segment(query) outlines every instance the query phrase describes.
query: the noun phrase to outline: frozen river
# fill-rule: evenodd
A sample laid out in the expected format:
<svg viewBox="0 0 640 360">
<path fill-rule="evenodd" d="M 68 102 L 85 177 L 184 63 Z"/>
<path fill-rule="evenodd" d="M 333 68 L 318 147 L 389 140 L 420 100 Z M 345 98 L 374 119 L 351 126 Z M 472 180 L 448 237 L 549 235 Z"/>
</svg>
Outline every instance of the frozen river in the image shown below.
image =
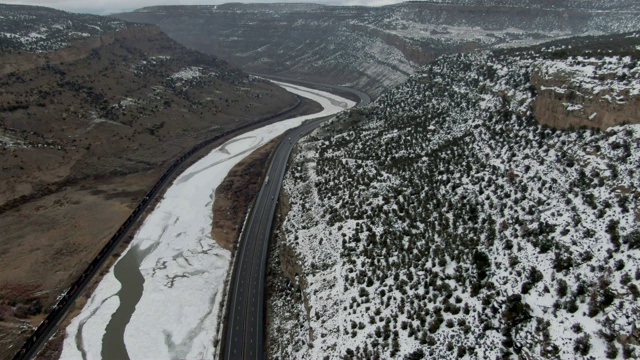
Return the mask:
<svg viewBox="0 0 640 360">
<path fill-rule="evenodd" d="M 71 322 L 66 330 L 61 359 L 212 359 L 217 355 L 216 340 L 219 336 L 218 317 L 223 306 L 221 300 L 224 283 L 230 264 L 231 253 L 219 246 L 211 236 L 213 217 L 212 209 L 215 191 L 232 167 L 252 152 L 291 128 L 298 126 L 307 119 L 334 114 L 353 106 L 354 102 L 325 92 L 286 84 L 278 83 L 289 91 L 316 101 L 324 108 L 320 113 L 289 119 L 237 136 L 211 152 L 180 175 L 168 189 L 159 203 L 148 216 L 123 255 L 104 277 L 80 313 Z"/>
</svg>

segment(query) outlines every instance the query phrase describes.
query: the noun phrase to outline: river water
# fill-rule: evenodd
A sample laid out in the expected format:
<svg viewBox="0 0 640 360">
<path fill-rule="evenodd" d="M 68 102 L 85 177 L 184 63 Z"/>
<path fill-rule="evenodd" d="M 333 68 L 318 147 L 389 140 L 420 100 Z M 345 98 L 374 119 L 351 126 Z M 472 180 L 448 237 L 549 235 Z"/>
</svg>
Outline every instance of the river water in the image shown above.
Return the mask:
<svg viewBox="0 0 640 360">
<path fill-rule="evenodd" d="M 334 114 L 354 105 L 351 101 L 320 91 L 284 85 L 287 90 L 319 102 L 325 108 L 321 113 L 287 120 L 240 135 L 214 150 L 182 173 L 167 190 L 160 202 L 147 217 L 124 254 L 104 277 L 80 313 L 67 328 L 61 359 L 214 359 L 218 350 L 217 341 L 220 332 L 218 319 L 222 312 L 222 296 L 225 279 L 230 266 L 231 253 L 220 247 L 211 236 L 213 219 L 212 208 L 216 189 L 232 167 L 253 151 L 291 128 L 298 126 L 306 119 Z"/>
<path fill-rule="evenodd" d="M 137 246 L 133 246 L 114 266 L 114 276 L 120 283 L 123 286 L 117 294 L 120 301 L 120 305 L 112 316 L 105 329 L 105 333 L 102 340 L 102 346 L 101 357 L 104 359 L 116 359 L 125 360 L 129 359 L 124 339 L 125 329 L 130 320 L 143 293 L 144 278 L 140 270 L 141 263 L 145 256 L 149 254 L 151 249 L 142 252 Z"/>
</svg>

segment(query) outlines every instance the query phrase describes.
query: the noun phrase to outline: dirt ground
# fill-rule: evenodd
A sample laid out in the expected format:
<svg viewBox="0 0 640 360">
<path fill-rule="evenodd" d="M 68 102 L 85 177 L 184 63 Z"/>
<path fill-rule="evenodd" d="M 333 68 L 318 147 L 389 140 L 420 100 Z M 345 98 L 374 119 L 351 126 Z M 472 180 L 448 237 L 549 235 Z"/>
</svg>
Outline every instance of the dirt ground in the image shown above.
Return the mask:
<svg viewBox="0 0 640 360">
<path fill-rule="evenodd" d="M 104 276 L 124 252 L 127 248 L 130 242 L 125 240 L 119 245 L 111 256 L 105 263 L 99 273 L 93 278 L 84 291 L 77 299 L 70 309 L 66 317 L 59 326 L 57 332 L 53 335 L 36 356 L 36 360 L 52 360 L 59 359 L 62 350 L 65 334 L 65 330 L 73 318 L 79 314 Z M 134 234 L 142 223 L 138 222 L 136 227 L 129 232 Z M 153 206 L 150 206 L 146 213 L 152 210 Z"/>
<path fill-rule="evenodd" d="M 216 191 L 213 209 L 214 226 L 212 230 L 212 236 L 220 246 L 228 250 L 233 250 L 236 245 L 246 217 L 249 206 L 257 195 L 262 185 L 267 168 L 265 164 L 269 161 L 271 154 L 281 139 L 277 138 L 255 151 L 235 166 L 221 184 Z M 317 103 L 306 101 L 301 107 L 300 113 L 312 113 L 322 110 Z"/>
<path fill-rule="evenodd" d="M 0 239 L 0 260 L 3 270 L 0 275 L 3 316 L 0 322 L 0 347 L 8 351 L 13 346 L 19 346 L 44 317 L 48 304 L 54 304 L 58 296 L 78 277 L 104 244 L 125 220 L 147 190 L 147 184 L 159 176 L 153 172 L 145 172 L 116 179 L 88 182 L 36 200 L 5 213 L 0 218 L 0 226 L 3 230 L 3 235 Z M 12 352 L 1 352 L 0 358 L 10 358 Z M 25 311 L 19 311 L 27 304 L 38 304 Z"/>
<path fill-rule="evenodd" d="M 214 225 L 212 231 L 212 237 L 223 248 L 232 251 L 242 229 L 248 208 L 261 188 L 266 171 L 264 164 L 268 162 L 270 155 L 277 145 L 281 137 L 279 137 L 252 153 L 234 167 L 216 190 L 213 211 Z"/>
<path fill-rule="evenodd" d="M 292 108 L 298 103 L 297 98 L 280 87 L 248 75 L 220 60 L 185 48 L 171 39 L 154 26 L 138 26 L 106 36 L 91 37 L 74 44 L 73 56 L 64 58 L 52 53 L 46 53 L 47 63 L 24 63 L 35 54 L 22 51 L 0 51 L 0 64 L 22 64 L 0 73 L 0 359 L 11 358 L 65 291 L 106 243 L 165 170 L 179 157 L 199 142 L 240 126 Z M 200 73 L 194 77 L 177 76 L 187 70 Z"/>
<path fill-rule="evenodd" d="M 149 189 L 176 158 L 201 141 L 241 125 L 290 108 L 297 103 L 296 98 L 282 88 L 249 77 L 212 58 L 187 50 L 161 33 L 124 37 L 88 52 L 89 56 L 77 60 L 0 75 L 0 359 L 11 358 L 59 297 L 79 275 L 128 216 Z M 217 77 L 205 77 L 184 87 L 168 81 L 175 72 L 196 65 L 204 72 L 216 72 Z M 168 55 L 167 60 L 150 66 L 149 58 Z"/>
</svg>

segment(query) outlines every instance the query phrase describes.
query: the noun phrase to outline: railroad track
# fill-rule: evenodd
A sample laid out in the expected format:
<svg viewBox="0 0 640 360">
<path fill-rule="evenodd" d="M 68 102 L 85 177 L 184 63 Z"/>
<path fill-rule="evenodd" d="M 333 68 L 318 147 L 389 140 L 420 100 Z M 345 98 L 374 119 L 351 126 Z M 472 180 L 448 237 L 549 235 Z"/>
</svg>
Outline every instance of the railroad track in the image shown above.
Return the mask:
<svg viewBox="0 0 640 360">
<path fill-rule="evenodd" d="M 127 236 L 132 237 L 129 233 L 134 227 L 146 209 L 162 191 L 186 161 L 199 152 L 213 143 L 231 135 L 239 134 L 244 130 L 269 121 L 292 112 L 300 107 L 302 100 L 296 95 L 296 104 L 278 113 L 257 120 L 217 135 L 198 144 L 177 159 L 156 182 L 130 215 L 106 244 L 102 248 L 99 253 L 91 262 L 83 272 L 71 285 L 45 318 L 14 356 L 13 360 L 31 359 L 39 352 L 41 348 L 52 335 L 66 315 L 71 306 L 115 250 Z"/>
</svg>

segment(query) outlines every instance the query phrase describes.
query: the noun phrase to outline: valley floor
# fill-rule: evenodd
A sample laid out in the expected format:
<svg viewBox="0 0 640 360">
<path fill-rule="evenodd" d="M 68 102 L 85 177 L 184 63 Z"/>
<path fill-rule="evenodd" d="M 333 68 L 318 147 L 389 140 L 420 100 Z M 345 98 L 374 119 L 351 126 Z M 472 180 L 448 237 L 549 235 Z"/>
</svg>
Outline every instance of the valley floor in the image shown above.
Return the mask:
<svg viewBox="0 0 640 360">
<path fill-rule="evenodd" d="M 121 258 L 102 280 L 84 308 L 67 329 L 61 359 L 110 358 L 128 354 L 132 358 L 211 358 L 215 357 L 219 328 L 218 318 L 223 305 L 221 299 L 232 254 L 221 247 L 211 238 L 212 212 L 215 191 L 231 168 L 256 149 L 308 119 L 332 114 L 343 110 L 342 99 L 320 91 L 280 84 L 290 91 L 320 103 L 324 110 L 317 114 L 302 116 L 272 124 L 236 137 L 217 148 L 178 177 L 146 220 Z"/>
</svg>

